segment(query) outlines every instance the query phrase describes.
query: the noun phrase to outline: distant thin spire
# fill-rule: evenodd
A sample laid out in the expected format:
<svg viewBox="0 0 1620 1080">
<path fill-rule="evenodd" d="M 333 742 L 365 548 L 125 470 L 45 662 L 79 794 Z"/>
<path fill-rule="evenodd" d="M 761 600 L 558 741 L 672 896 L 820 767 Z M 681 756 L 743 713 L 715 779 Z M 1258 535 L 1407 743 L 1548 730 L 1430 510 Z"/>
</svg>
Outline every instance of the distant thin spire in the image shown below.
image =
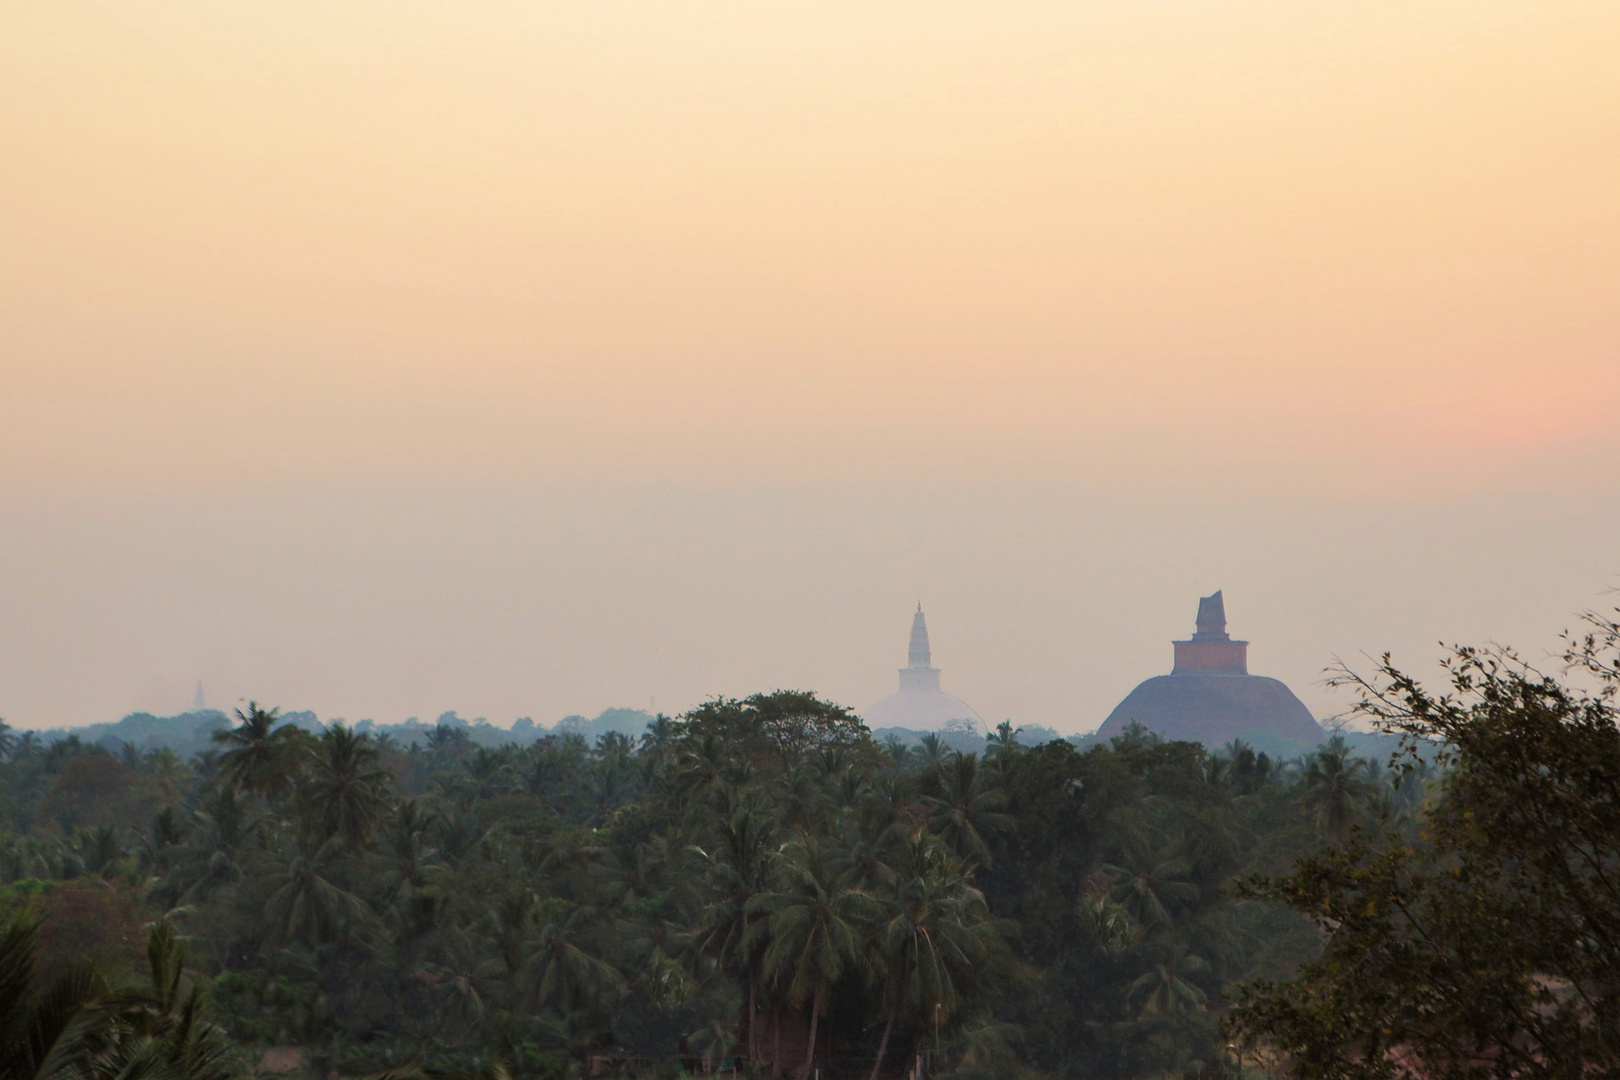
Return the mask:
<svg viewBox="0 0 1620 1080">
<path fill-rule="evenodd" d="M 202 683 L 199 679 L 196 685 L 196 689 L 194 699 L 194 709 L 200 711 L 206 709 L 206 702 Z"/>
<path fill-rule="evenodd" d="M 931 652 L 925 618 L 920 601 L 914 615 L 910 638 L 908 656 L 909 666 L 913 668 L 929 668 L 931 664 Z"/>
</svg>

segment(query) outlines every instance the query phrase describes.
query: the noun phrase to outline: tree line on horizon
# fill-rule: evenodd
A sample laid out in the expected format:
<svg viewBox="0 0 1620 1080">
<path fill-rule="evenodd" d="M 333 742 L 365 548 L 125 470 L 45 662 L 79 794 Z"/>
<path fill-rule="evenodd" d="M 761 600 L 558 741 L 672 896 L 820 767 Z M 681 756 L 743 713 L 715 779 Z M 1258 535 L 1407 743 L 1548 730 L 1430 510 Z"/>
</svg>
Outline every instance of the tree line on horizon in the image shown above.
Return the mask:
<svg viewBox="0 0 1620 1080">
<path fill-rule="evenodd" d="M 541 1077 L 722 1071 L 806 1079 L 1223 1076 L 1573 1075 L 1613 1058 L 1617 965 L 1601 918 L 1620 911 L 1609 880 L 1620 859 L 1620 749 L 1612 703 L 1620 676 L 1612 622 L 1569 656 L 1600 688 L 1584 693 L 1496 652 L 1459 651 L 1450 694 L 1433 695 L 1388 664 L 1362 686 L 1364 707 L 1382 728 L 1406 736 L 1410 752 L 1390 762 L 1358 758 L 1340 740 L 1284 762 L 1237 742 L 1214 751 L 1137 731 L 1082 751 L 1066 741 L 1026 747 L 1005 724 L 976 753 L 878 742 L 852 712 L 803 692 L 714 700 L 678 718 L 658 718 L 643 737 L 552 735 L 525 746 L 479 747 L 448 725 L 413 747 L 337 725 L 315 734 L 251 704 L 211 750 L 184 761 L 168 750 L 114 753 L 67 738 L 47 747 L 0 732 L 0 902 L 12 910 L 0 984 L 15 983 L 19 1032 L 76 984 L 84 1017 L 136 1016 L 61 1052 L 79 1077 L 131 1075 L 129 1060 L 191 1080 L 246 1070 L 266 1047 L 296 1045 L 315 1075 Z M 196 1069 L 171 1017 L 190 988 Z M 6 1077 L 41 1074 L 6 1059 Z"/>
<path fill-rule="evenodd" d="M 495 749 L 515 743 L 523 747 L 548 736 L 581 735 L 592 746 L 601 735 L 615 732 L 638 741 L 658 715 L 642 709 L 609 706 L 592 718 L 572 713 L 548 727 L 526 716 L 517 718 L 510 727 L 501 727 L 482 717 L 465 718 L 449 709 L 430 722 L 413 717 L 394 723 L 364 719 L 352 724 L 340 717 L 323 721 L 311 710 L 277 711 L 281 720 L 316 734 L 335 723 L 378 739 L 388 739 L 404 748 L 424 741 L 440 728 L 460 728 L 472 745 Z M 213 735 L 237 723 L 228 712 L 205 707 L 165 717 L 145 712 L 129 713 L 116 722 L 23 731 L 15 737 L 44 746 L 72 738 L 93 743 L 117 755 L 130 746 L 140 753 L 166 748 L 188 759 L 215 746 Z M 895 739 L 915 748 L 931 735 L 948 749 L 978 752 L 983 746 L 987 727 L 977 721 L 953 720 L 937 731 L 882 727 L 871 733 L 883 743 Z M 1095 735 L 1060 736 L 1053 728 L 1028 723 L 1018 725 L 1020 744 L 1030 746 L 1065 737 L 1083 748 L 1095 739 Z M 1267 744 L 1264 732 L 1255 732 L 1251 740 L 1274 756 L 1298 753 L 1308 748 L 1288 740 Z M 1365 752 L 1367 733 L 1351 733 L 1352 743 Z"/>
</svg>

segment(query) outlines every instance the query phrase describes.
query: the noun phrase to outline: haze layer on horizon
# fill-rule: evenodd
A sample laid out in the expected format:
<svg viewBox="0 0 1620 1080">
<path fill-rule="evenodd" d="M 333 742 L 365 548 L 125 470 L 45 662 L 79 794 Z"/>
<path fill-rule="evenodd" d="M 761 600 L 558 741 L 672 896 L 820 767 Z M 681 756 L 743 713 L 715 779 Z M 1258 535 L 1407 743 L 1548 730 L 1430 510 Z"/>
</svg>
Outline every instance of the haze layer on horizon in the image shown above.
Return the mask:
<svg viewBox="0 0 1620 1080">
<path fill-rule="evenodd" d="M 229 7 L 158 0 L 137 12 L 106 3 L 11 6 L 0 22 L 0 717 L 31 728 L 183 709 L 199 677 L 220 705 L 244 696 L 351 718 L 482 714 L 499 723 L 628 705 L 679 710 L 711 694 L 810 686 L 858 708 L 891 689 L 911 604 L 927 606 L 946 683 L 988 717 L 1086 731 L 1140 678 L 1163 671 L 1201 593 L 1226 588 L 1234 633 L 1254 641 L 1254 670 L 1287 679 L 1320 716 L 1342 706 L 1314 684 L 1331 657 L 1392 648 L 1418 666 L 1441 639 L 1495 637 L 1538 649 L 1620 578 L 1620 248 L 1620 9 L 1598 2 L 953 4 L 291 4 Z"/>
</svg>

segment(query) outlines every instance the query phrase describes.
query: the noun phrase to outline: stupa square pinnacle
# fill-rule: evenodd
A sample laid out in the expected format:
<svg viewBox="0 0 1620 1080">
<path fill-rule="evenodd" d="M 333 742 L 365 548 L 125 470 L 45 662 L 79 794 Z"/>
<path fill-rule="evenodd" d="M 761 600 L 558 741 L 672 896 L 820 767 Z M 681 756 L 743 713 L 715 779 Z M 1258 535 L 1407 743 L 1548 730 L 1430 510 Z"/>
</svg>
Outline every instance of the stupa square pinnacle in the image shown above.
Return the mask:
<svg viewBox="0 0 1620 1080">
<path fill-rule="evenodd" d="M 1171 674 L 1151 678 L 1138 685 L 1110 714 L 1097 733 L 1107 739 L 1123 734 L 1133 722 L 1170 740 L 1194 741 L 1213 748 L 1239 738 L 1250 740 L 1278 738 L 1290 743 L 1316 745 L 1326 736 L 1299 698 L 1280 680 L 1248 674 L 1246 641 L 1233 640 L 1227 632 L 1223 593 L 1219 591 L 1200 600 L 1194 635 L 1189 640 L 1173 642 L 1174 664 Z"/>
<path fill-rule="evenodd" d="M 1226 619 L 1222 592 L 1218 590 L 1211 596 L 1201 598 L 1196 623 L 1196 631 L 1191 640 L 1173 642 L 1174 652 L 1173 674 L 1185 674 L 1193 672 L 1223 673 L 1247 675 L 1247 641 L 1234 641 L 1226 631 Z"/>
</svg>

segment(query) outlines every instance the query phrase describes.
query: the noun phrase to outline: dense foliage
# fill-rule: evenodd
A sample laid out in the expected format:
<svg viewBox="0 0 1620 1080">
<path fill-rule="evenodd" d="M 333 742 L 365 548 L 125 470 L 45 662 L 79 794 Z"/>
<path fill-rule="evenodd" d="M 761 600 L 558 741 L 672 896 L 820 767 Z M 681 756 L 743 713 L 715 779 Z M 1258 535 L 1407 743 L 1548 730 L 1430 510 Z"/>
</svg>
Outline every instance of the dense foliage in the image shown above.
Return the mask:
<svg viewBox="0 0 1620 1080">
<path fill-rule="evenodd" d="M 1287 1062 L 1299 1076 L 1358 1080 L 1378 1078 L 1590 1077 L 1620 1075 L 1620 715 L 1620 623 L 1593 617 L 1592 633 L 1570 642 L 1560 678 L 1541 672 L 1507 650 L 1459 648 L 1450 662 L 1447 692 L 1434 693 L 1386 661 L 1372 680 L 1345 675 L 1363 691 L 1362 709 L 1381 727 L 1408 739 L 1407 768 L 1416 767 L 1419 750 L 1434 749 L 1445 768 L 1440 790 L 1417 832 L 1371 834 L 1300 861 L 1290 874 L 1248 883 L 1248 895 L 1286 902 L 1318 919 L 1328 943 L 1295 982 L 1252 987 L 1233 1025 L 1261 1053 Z"/>
<path fill-rule="evenodd" d="M 147 936 L 147 977 L 115 985 L 94 965 L 82 960 L 39 988 L 35 987 L 37 925 L 20 914 L 0 934 L 0 1076 L 7 1080 L 229 1080 L 242 1070 L 235 1049 L 222 1031 L 207 1019 L 203 990 L 184 971 L 186 952 L 170 924 L 161 921 L 152 925 Z"/>
<path fill-rule="evenodd" d="M 89 954 L 107 970 L 139 966 L 140 927 L 154 920 L 180 928 L 222 1026 L 245 1053 L 295 1043 L 312 1069 L 362 1075 L 397 1069 L 502 1070 L 520 1078 L 733 1065 L 763 1075 L 1050 1074 L 1095 1077 L 1231 1073 L 1218 1022 L 1236 982 L 1285 977 L 1320 948 L 1315 925 L 1282 905 L 1239 900 L 1226 887 L 1235 876 L 1286 871 L 1298 856 L 1347 839 L 1359 822 L 1407 831 L 1423 792 L 1333 742 L 1306 760 L 1280 763 L 1237 743 L 1216 753 L 1136 732 L 1083 752 L 1063 741 L 1027 748 L 1006 724 L 976 753 L 950 752 L 939 739 L 877 745 L 857 717 L 810 694 L 782 692 L 710 703 L 678 719 L 658 718 L 641 738 L 556 736 L 488 749 L 448 725 L 409 745 L 336 726 L 312 733 L 252 705 L 210 750 L 192 758 L 6 735 L 0 772 L 3 895 L 41 915 L 40 970 Z"/>
</svg>

